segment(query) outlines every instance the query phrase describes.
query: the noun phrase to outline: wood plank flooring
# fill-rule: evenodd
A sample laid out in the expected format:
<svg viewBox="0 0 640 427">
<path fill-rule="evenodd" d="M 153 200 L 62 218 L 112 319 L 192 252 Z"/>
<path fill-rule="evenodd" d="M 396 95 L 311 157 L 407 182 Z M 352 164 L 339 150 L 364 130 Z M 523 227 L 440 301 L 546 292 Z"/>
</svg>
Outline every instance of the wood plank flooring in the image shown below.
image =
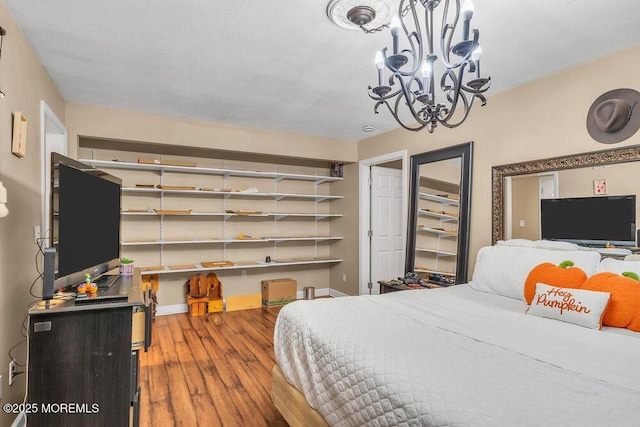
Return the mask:
<svg viewBox="0 0 640 427">
<path fill-rule="evenodd" d="M 153 327 L 153 343 L 147 353 L 141 352 L 140 383 L 142 387 L 140 421 L 142 427 L 178 425 L 191 426 L 287 426 L 271 401 L 271 370 L 275 362 L 273 347 L 273 330 L 280 307 L 273 307 L 212 314 L 198 318 L 183 314 L 156 317 Z"/>
</svg>

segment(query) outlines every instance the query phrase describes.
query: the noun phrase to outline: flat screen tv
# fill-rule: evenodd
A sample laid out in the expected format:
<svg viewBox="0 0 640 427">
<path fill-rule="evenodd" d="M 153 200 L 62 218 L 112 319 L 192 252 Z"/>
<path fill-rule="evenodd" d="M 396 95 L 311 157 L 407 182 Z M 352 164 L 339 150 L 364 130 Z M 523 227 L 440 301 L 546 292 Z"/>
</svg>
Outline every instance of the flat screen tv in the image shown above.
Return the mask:
<svg viewBox="0 0 640 427">
<path fill-rule="evenodd" d="M 635 246 L 636 228 L 636 195 L 625 195 L 623 196 L 611 196 L 547 199 L 541 199 L 541 238 L 549 240 L 561 240 L 589 246 L 605 246 L 607 242 L 619 246 Z"/>
<path fill-rule="evenodd" d="M 120 244 L 121 180 L 100 170 L 53 152 L 51 160 L 50 246 L 55 248 L 54 272 L 55 276 L 54 289 L 60 289 L 70 285 L 74 286 L 84 281 L 87 273 L 93 279 L 118 266 L 120 257 Z"/>
</svg>

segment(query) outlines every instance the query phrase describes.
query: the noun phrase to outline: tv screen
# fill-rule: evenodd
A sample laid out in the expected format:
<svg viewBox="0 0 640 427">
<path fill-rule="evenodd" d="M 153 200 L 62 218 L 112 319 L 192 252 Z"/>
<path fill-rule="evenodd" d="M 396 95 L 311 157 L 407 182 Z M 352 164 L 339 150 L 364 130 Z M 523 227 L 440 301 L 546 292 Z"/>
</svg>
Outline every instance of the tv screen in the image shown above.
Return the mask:
<svg viewBox="0 0 640 427">
<path fill-rule="evenodd" d="M 624 196 L 590 197 L 573 198 L 541 199 L 541 238 L 549 240 L 562 240 L 587 245 L 604 245 L 608 242 L 615 245 L 628 246 L 635 246 L 636 222 L 636 195 L 626 195 Z"/>
<path fill-rule="evenodd" d="M 84 280 L 85 274 L 90 274 L 94 278 L 117 266 L 120 256 L 120 202 L 121 180 L 106 173 L 55 153 L 52 160 L 51 243 L 56 249 L 56 279 L 65 279 L 63 283 L 57 286 L 78 284 Z"/>
</svg>

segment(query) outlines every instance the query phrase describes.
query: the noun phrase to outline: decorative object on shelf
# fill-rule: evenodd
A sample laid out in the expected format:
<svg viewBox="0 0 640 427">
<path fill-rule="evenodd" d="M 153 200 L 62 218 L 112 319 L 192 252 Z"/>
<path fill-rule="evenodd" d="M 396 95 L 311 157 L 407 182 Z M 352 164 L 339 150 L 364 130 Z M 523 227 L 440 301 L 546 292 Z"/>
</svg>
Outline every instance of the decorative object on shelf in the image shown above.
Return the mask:
<svg viewBox="0 0 640 427">
<path fill-rule="evenodd" d="M 343 164 L 342 162 L 339 162 L 335 163 L 331 163 L 330 166 L 330 176 L 333 177 L 338 177 L 342 178 L 343 176 Z"/>
<path fill-rule="evenodd" d="M 594 187 L 594 195 L 606 195 L 607 193 L 607 183 L 606 179 L 598 179 L 600 180 L 595 180 L 593 181 Z"/>
<path fill-rule="evenodd" d="M 196 167 L 198 165 L 194 162 L 181 161 L 167 160 L 151 159 L 145 158 L 139 158 L 137 163 L 146 164 L 150 164 L 170 166 L 192 167 Z"/>
<path fill-rule="evenodd" d="M 387 55 L 387 46 L 376 54 L 375 63 L 378 73 L 378 85 L 369 89 L 369 95 L 375 102 L 374 113 L 382 105 L 386 106 L 396 121 L 407 130 L 418 131 L 426 128 L 431 134 L 439 123 L 448 128 L 457 127 L 465 121 L 477 97 L 484 106 L 487 102 L 484 93 L 490 88 L 491 77 L 481 77 L 480 70 L 481 49 L 479 43 L 479 29 L 470 30 L 470 22 L 474 12 L 471 0 L 467 0 L 460 7 L 460 0 L 400 0 L 398 11 L 390 23 L 371 28 L 364 27 L 372 23 L 378 14 L 377 10 L 361 1 L 347 12 L 347 19 L 367 33 L 378 32 L 389 26 L 392 37 L 392 53 Z M 439 34 L 441 62 L 434 52 L 434 11 L 442 2 L 442 25 Z M 439 67 L 445 68 L 441 75 L 439 87 L 442 93 L 436 91 L 435 75 Z M 384 79 L 384 67 L 391 72 L 387 85 Z M 417 5 L 424 7 L 424 19 L 419 19 L 420 11 Z M 409 48 L 401 48 L 400 38 L 406 44 Z"/>
<path fill-rule="evenodd" d="M 219 261 L 205 261 L 201 262 L 201 265 L 205 268 L 209 268 L 228 267 L 232 266 L 235 264 L 233 262 L 226 260 L 221 260 Z"/>
<path fill-rule="evenodd" d="M 2 55 L 3 39 L 4 37 L 7 33 L 6 29 L 5 29 L 2 27 L 0 27 L 0 64 L 1 62 Z M 0 88 L 0 99 L 1 99 L 5 98 L 5 94 L 1 89 L 1 85 Z"/>
<path fill-rule="evenodd" d="M 156 214 L 159 215 L 189 215 L 193 212 L 192 211 L 191 209 L 187 210 L 169 210 L 157 209 L 153 209 Z"/>
<path fill-rule="evenodd" d="M 21 112 L 15 111 L 13 114 L 13 126 L 12 149 L 13 154 L 19 157 L 25 157 L 26 153 L 27 131 L 27 120 L 25 116 Z"/>
<path fill-rule="evenodd" d="M 125 258 L 121 258 L 120 261 L 120 266 L 119 271 L 120 275 L 126 276 L 130 276 L 133 275 L 135 266 L 134 265 L 134 261 L 133 259 Z"/>
<path fill-rule="evenodd" d="M 634 135 L 640 127 L 640 114 L 634 112 L 635 107 L 637 106 L 640 100 L 640 92 L 632 89 L 624 88 L 609 91 L 598 97 L 592 104 L 587 114 L 586 123 L 587 129 L 591 137 L 598 142 L 606 144 L 611 144 L 623 141 Z"/>
</svg>

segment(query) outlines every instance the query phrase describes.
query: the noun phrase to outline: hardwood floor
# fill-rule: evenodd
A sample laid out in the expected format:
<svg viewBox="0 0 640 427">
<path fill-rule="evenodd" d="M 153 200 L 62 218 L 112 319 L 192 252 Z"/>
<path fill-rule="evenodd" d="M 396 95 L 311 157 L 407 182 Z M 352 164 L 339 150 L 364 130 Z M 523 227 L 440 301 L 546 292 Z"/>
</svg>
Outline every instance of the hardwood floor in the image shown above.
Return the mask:
<svg viewBox="0 0 640 427">
<path fill-rule="evenodd" d="M 262 426 L 287 425 L 271 401 L 271 370 L 275 362 L 273 347 L 273 335 L 275 320 L 280 307 L 246 310 L 195 317 L 183 314 L 156 317 L 153 331 L 153 343 L 147 353 L 141 352 L 140 384 L 142 388 L 140 422 L 142 427 L 175 425 L 196 426 Z"/>
</svg>

